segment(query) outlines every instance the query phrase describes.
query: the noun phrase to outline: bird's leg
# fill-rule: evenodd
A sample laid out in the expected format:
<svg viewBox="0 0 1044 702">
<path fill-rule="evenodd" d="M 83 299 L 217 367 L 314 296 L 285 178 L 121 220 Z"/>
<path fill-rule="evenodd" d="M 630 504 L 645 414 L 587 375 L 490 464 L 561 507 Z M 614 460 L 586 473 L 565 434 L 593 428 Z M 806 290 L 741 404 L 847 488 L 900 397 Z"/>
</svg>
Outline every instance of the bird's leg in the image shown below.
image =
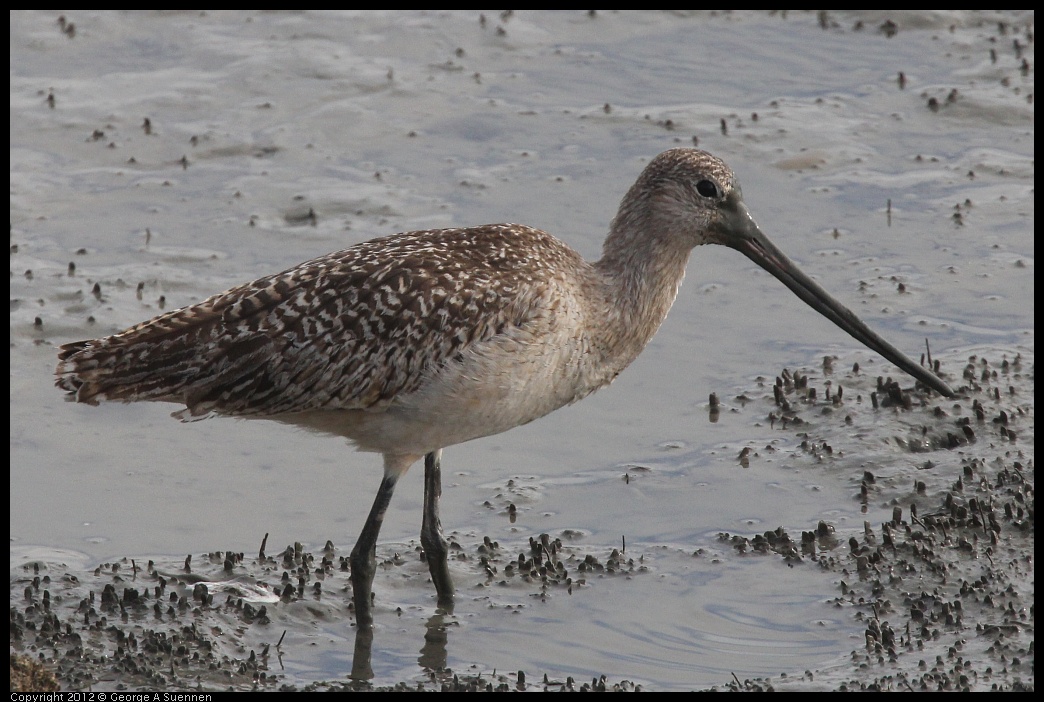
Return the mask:
<svg viewBox="0 0 1044 702">
<path fill-rule="evenodd" d="M 443 536 L 441 522 L 439 516 L 439 500 L 441 496 L 441 449 L 425 455 L 424 500 L 422 527 L 420 537 L 431 576 L 438 594 L 439 605 L 448 605 L 452 603 L 454 588 L 448 566 L 448 545 Z"/>
<path fill-rule="evenodd" d="M 364 682 L 372 680 L 374 676 L 372 664 L 373 627 L 357 627 L 355 641 L 350 678 L 353 681 Z"/>
<path fill-rule="evenodd" d="M 391 499 L 398 476 L 386 474 L 381 484 L 373 505 L 359 537 L 350 555 L 351 577 L 357 624 L 360 627 L 371 627 L 373 622 L 371 600 L 372 584 L 376 569 L 376 542 L 387 509 Z"/>
</svg>

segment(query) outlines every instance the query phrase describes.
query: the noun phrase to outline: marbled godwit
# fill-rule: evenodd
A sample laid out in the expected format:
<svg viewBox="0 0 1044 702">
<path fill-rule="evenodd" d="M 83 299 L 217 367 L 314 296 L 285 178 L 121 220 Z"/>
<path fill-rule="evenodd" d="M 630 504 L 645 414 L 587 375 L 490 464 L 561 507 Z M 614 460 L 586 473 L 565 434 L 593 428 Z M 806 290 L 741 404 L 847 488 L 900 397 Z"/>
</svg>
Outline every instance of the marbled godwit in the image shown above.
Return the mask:
<svg viewBox="0 0 1044 702">
<path fill-rule="evenodd" d="M 602 259 L 590 263 L 548 233 L 521 225 L 505 224 L 403 233 L 362 243 L 230 290 L 102 339 L 65 344 L 60 350 L 56 384 L 79 402 L 158 400 L 186 405 L 174 415 L 186 420 L 212 414 L 273 419 L 345 437 L 362 450 L 384 454 L 384 479 L 350 558 L 357 623 L 364 628 L 372 624 L 371 592 L 378 534 L 397 480 L 419 459 L 425 456 L 425 491 L 421 538 L 440 603 L 451 602 L 453 589 L 438 512 L 442 448 L 520 426 L 607 385 L 636 358 L 662 322 L 676 297 L 691 250 L 700 244 L 721 244 L 738 250 L 778 278 L 799 297 L 852 336 L 940 394 L 954 394 L 945 383 L 891 346 L 804 274 L 761 233 L 742 200 L 738 182 L 726 163 L 703 151 L 679 148 L 666 151 L 652 160 L 623 199 L 604 244 Z"/>
</svg>

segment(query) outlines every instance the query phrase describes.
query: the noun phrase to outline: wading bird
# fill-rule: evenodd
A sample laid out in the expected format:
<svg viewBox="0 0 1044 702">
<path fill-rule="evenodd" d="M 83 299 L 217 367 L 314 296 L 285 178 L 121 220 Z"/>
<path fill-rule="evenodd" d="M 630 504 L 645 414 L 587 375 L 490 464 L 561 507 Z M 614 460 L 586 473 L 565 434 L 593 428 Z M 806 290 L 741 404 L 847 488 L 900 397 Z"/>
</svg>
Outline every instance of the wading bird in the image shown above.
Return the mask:
<svg viewBox="0 0 1044 702">
<path fill-rule="evenodd" d="M 891 346 L 796 267 L 760 230 L 744 204 L 736 177 L 723 161 L 701 150 L 678 148 L 665 151 L 650 162 L 622 200 L 598 261 L 589 262 L 549 233 L 522 225 L 502 224 L 403 233 L 368 241 L 237 287 L 104 338 L 61 346 L 55 384 L 77 402 L 164 400 L 185 405 L 175 416 L 188 420 L 211 414 L 275 420 L 347 438 L 361 450 L 383 454 L 384 478 L 350 559 L 357 624 L 372 626 L 371 589 L 376 567 L 375 543 L 397 480 L 417 461 L 425 457 L 425 490 L 421 540 L 440 604 L 452 602 L 453 588 L 438 511 L 441 449 L 526 424 L 607 385 L 637 357 L 663 321 L 677 295 L 691 251 L 701 244 L 722 244 L 743 253 L 846 332 L 936 392 L 953 396 L 947 384 Z"/>
</svg>

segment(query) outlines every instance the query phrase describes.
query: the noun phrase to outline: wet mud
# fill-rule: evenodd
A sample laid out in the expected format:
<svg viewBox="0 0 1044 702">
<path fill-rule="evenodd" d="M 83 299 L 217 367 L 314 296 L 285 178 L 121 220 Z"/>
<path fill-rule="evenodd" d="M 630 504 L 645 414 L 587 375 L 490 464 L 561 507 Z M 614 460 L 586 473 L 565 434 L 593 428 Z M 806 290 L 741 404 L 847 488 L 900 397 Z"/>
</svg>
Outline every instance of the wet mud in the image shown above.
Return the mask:
<svg viewBox="0 0 1044 702">
<path fill-rule="evenodd" d="M 747 534 L 720 533 L 716 547 L 657 555 L 652 569 L 668 569 L 686 560 L 772 558 L 776 568 L 806 568 L 831 581 L 836 593 L 830 604 L 865 628 L 865 641 L 835 665 L 817 670 L 798 670 L 773 678 L 723 680 L 716 690 L 1032 690 L 1034 686 L 1034 564 L 1033 359 L 1016 350 L 969 354 L 963 368 L 943 372 L 960 396 L 948 401 L 890 379 L 834 369 L 844 361 L 827 358 L 820 370 L 788 372 L 738 395 L 708 403 L 709 414 L 742 405 L 758 424 L 769 422 L 795 439 L 779 470 L 813 466 L 852 483 L 852 497 L 865 511 L 890 510 L 891 519 L 844 531 L 827 522 Z M 82 571 L 56 562 L 26 562 L 11 570 L 11 670 L 34 663 L 37 674 L 53 675 L 66 690 L 532 690 L 590 691 L 651 689 L 629 679 L 624 669 L 588 681 L 558 676 L 555 671 L 452 670 L 445 665 L 456 620 L 452 610 L 431 608 L 417 662 L 422 673 L 393 685 L 374 685 L 370 658 L 381 637 L 381 621 L 406 614 L 378 607 L 376 631 L 355 631 L 346 544 L 309 552 L 297 544 L 269 554 L 263 541 L 259 552 L 213 551 L 173 562 L 130 557 Z M 509 591 L 531 608 L 554 597 L 596 597 L 605 578 L 652 578 L 645 554 L 654 548 L 587 544 L 581 534 L 537 535 L 513 544 L 451 536 L 454 566 L 466 568 L 473 590 Z M 342 630 L 345 646 L 352 642 L 351 667 L 337 680 L 308 680 L 286 669 L 284 659 L 309 655 L 283 643 L 294 631 L 318 625 Z M 375 597 L 397 579 L 410 588 L 431 589 L 420 546 L 406 543 L 398 550 L 381 549 Z M 882 433 L 862 430 L 883 421 L 898 451 L 894 460 L 869 465 L 859 459 L 858 436 L 881 442 Z M 740 466 L 763 461 L 778 448 L 746 446 L 734 456 Z M 502 512 L 512 513 L 510 497 L 499 493 Z"/>
</svg>

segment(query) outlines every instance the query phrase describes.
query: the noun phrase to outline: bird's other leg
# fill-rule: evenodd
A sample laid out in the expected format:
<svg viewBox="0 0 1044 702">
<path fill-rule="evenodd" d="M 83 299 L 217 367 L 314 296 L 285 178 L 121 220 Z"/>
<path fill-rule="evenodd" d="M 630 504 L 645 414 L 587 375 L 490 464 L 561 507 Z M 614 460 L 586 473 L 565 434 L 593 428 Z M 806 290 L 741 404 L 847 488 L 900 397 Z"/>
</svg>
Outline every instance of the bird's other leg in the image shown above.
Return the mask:
<svg viewBox="0 0 1044 702">
<path fill-rule="evenodd" d="M 371 627 L 373 622 L 371 597 L 372 585 L 376 569 L 376 542 L 387 509 L 400 473 L 389 473 L 387 469 L 370 512 L 362 531 L 350 555 L 351 577 L 357 624 L 360 627 Z"/>
<path fill-rule="evenodd" d="M 438 594 L 439 605 L 448 605 L 452 603 L 454 588 L 448 566 L 448 545 L 443 536 L 439 512 L 439 500 L 441 496 L 441 449 L 425 455 L 424 499 L 422 526 L 420 538 L 432 579 Z"/>
</svg>

